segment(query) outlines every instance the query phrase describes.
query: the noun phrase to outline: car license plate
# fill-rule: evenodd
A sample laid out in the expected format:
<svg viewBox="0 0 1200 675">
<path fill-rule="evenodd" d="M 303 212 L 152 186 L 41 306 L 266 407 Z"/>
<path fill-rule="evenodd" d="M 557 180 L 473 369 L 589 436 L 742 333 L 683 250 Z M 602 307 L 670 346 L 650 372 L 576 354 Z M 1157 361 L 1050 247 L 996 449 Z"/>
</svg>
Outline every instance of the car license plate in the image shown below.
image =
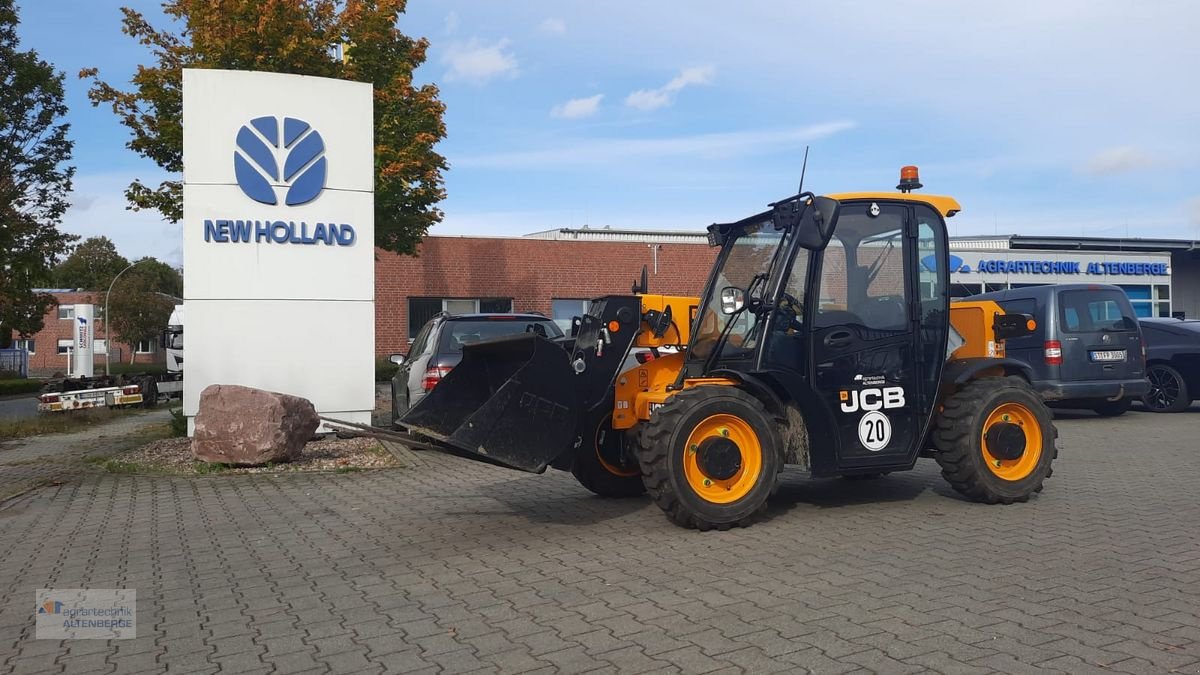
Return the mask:
<svg viewBox="0 0 1200 675">
<path fill-rule="evenodd" d="M 1117 362 L 1126 360 L 1126 350 L 1107 350 L 1103 351 L 1091 351 L 1090 355 L 1093 362 Z"/>
</svg>

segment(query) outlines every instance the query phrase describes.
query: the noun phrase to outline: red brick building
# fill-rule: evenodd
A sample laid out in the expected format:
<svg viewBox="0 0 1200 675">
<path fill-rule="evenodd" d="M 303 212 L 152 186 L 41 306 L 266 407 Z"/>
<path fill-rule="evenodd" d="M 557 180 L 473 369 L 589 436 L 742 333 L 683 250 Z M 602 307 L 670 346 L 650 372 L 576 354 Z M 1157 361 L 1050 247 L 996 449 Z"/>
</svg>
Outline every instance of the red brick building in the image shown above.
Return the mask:
<svg viewBox="0 0 1200 675">
<path fill-rule="evenodd" d="M 30 338 L 21 338 L 14 332 L 14 347 L 26 349 L 29 353 L 29 372 L 31 376 L 47 376 L 56 373 L 67 373 L 69 355 L 72 351 L 75 304 L 93 304 L 95 308 L 95 333 L 94 366 L 96 373 L 103 373 L 105 360 L 104 349 L 105 324 L 103 316 L 103 293 L 73 290 L 53 290 L 49 291 L 59 304 L 49 310 L 44 319 L 44 328 Z M 130 362 L 131 352 L 135 363 L 151 364 L 164 362 L 156 339 L 137 345 L 129 345 L 113 336 L 110 356 L 113 364 Z"/>
<path fill-rule="evenodd" d="M 646 265 L 651 294 L 699 295 L 718 250 L 707 246 L 704 233 L 654 232 L 585 229 L 552 231 L 519 238 L 496 238 L 431 236 L 424 239 L 416 258 L 376 250 L 376 354 L 406 353 L 409 341 L 426 320 L 444 309 L 456 314 L 477 311 L 539 312 L 561 321 L 582 313 L 587 299 L 609 294 L 627 294 Z"/>
</svg>

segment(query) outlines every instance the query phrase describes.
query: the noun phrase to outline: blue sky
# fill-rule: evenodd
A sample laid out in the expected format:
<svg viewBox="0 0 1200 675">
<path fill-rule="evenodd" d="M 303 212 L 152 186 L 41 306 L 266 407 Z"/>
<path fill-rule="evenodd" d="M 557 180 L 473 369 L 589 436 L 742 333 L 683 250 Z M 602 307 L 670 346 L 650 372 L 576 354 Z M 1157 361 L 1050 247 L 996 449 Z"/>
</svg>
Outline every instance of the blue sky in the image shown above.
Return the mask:
<svg viewBox="0 0 1200 675">
<path fill-rule="evenodd" d="M 483 2 L 411 0 L 401 29 L 432 41 L 429 59 L 417 78 L 440 86 L 449 134 L 439 149 L 448 159 L 446 217 L 433 234 L 515 235 L 563 226 L 699 229 L 712 221 L 738 218 L 796 190 L 804 145 L 812 146 L 805 188 L 818 192 L 894 188 L 900 165 L 918 164 L 927 191 L 957 196 L 965 210 L 950 222 L 952 234 L 1030 233 L 1101 236 L 1200 237 L 1200 93 L 1194 68 L 1200 61 L 1200 3 L 1091 1 L 979 3 L 945 2 Z M 80 235 L 108 234 L 127 256 L 152 255 L 180 263 L 180 226 L 163 223 L 154 214 L 125 212 L 122 190 L 131 178 L 160 179 L 157 167 L 124 148 L 128 136 L 109 110 L 91 108 L 78 68 L 96 65 L 110 81 L 125 81 L 148 53 L 120 32 L 119 2 L 20 0 L 23 41 L 66 72 L 77 173 L 75 201 L 63 227 Z M 157 16 L 157 2 L 128 2 Z"/>
</svg>

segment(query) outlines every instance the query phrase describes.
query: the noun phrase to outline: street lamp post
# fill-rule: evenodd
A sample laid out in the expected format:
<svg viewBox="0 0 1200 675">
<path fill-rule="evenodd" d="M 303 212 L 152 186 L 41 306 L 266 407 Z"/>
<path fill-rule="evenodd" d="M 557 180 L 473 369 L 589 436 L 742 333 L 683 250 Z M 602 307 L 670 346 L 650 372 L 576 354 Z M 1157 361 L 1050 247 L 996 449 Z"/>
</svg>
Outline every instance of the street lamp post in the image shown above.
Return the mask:
<svg viewBox="0 0 1200 675">
<path fill-rule="evenodd" d="M 109 365 L 110 361 L 109 322 L 109 314 L 108 310 L 109 304 L 109 296 L 113 286 L 118 278 L 127 271 L 141 262 L 146 259 L 144 258 L 130 264 L 115 276 L 109 286 L 105 296 L 104 315 L 105 353 L 105 375 L 109 377 L 110 373 Z"/>
</svg>

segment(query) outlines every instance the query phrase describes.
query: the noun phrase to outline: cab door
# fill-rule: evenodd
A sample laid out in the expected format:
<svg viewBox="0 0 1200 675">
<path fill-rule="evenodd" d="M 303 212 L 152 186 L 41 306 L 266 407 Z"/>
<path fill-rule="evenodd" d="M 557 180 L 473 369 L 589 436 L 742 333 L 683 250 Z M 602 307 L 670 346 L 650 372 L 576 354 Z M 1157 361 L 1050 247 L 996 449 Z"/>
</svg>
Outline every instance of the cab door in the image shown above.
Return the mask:
<svg viewBox="0 0 1200 675">
<path fill-rule="evenodd" d="M 821 401 L 836 443 L 836 453 L 814 453 L 814 473 L 831 473 L 911 465 L 923 437 L 942 362 L 930 367 L 929 358 L 944 359 L 945 329 L 935 330 L 946 321 L 945 283 L 935 280 L 945 277 L 944 223 L 937 221 L 942 233 L 940 245 L 932 235 L 934 228 L 920 228 L 913 207 L 902 202 L 865 201 L 844 203 L 833 240 L 821 254 L 816 279 L 817 294 L 810 303 L 812 335 L 810 380 L 814 398 Z M 931 262 L 943 261 L 933 281 L 918 272 L 919 259 L 931 257 Z M 938 297 L 927 306 L 921 299 L 925 293 Z M 817 458 L 823 454 L 832 465 L 818 466 Z M 935 329 L 926 337 L 925 328 Z"/>
</svg>

